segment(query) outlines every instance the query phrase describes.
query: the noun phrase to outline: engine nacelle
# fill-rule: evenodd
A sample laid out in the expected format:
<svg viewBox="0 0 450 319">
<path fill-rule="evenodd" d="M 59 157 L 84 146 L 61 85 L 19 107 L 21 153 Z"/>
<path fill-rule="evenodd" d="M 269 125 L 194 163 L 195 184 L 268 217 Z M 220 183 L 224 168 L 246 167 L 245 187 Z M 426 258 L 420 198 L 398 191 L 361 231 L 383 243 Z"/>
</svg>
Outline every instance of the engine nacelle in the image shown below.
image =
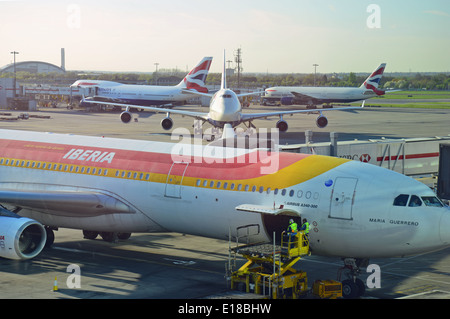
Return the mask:
<svg viewBox="0 0 450 319">
<path fill-rule="evenodd" d="M 316 125 L 320 128 L 324 128 L 328 125 L 328 121 L 326 117 L 322 115 L 320 115 L 316 120 Z"/>
<path fill-rule="evenodd" d="M 173 120 L 169 117 L 164 118 L 161 122 L 161 125 L 164 130 L 170 130 L 173 126 Z"/>
<path fill-rule="evenodd" d="M 282 97 L 280 101 L 281 103 L 281 105 L 292 105 L 293 103 L 293 99 L 294 101 L 293 97 Z"/>
<path fill-rule="evenodd" d="M 47 237 L 45 228 L 38 222 L 29 218 L 19 217 L 12 217 L 0 216 L 0 257 L 11 259 L 21 260 L 34 258 L 41 252 L 45 245 Z"/>
<path fill-rule="evenodd" d="M 287 122 L 283 120 L 279 120 L 276 124 L 276 128 L 278 128 L 280 132 L 286 132 L 288 130 L 288 126 Z"/>
<path fill-rule="evenodd" d="M 132 115 L 129 111 L 125 111 L 120 114 L 120 118 L 123 123 L 129 123 L 132 119 Z"/>
</svg>

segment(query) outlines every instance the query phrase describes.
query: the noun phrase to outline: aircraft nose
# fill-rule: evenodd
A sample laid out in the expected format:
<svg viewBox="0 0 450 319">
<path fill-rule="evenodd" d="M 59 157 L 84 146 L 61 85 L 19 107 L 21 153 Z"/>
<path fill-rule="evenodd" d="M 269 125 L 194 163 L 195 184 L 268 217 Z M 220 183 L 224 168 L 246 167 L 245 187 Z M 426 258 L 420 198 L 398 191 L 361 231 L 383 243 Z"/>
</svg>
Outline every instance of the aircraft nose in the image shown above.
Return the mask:
<svg viewBox="0 0 450 319">
<path fill-rule="evenodd" d="M 448 207 L 442 214 L 440 222 L 440 237 L 441 241 L 445 244 L 449 244 L 450 246 L 450 210 Z"/>
</svg>

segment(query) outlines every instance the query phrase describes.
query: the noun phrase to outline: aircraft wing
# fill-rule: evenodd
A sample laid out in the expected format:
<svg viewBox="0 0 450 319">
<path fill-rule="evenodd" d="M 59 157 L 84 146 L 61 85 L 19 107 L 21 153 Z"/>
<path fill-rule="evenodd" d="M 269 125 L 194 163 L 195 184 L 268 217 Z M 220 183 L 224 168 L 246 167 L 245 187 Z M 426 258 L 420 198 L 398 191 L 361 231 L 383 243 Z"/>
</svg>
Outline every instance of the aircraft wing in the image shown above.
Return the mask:
<svg viewBox="0 0 450 319">
<path fill-rule="evenodd" d="M 151 111 L 158 113 L 165 113 L 180 114 L 178 115 L 193 117 L 197 119 L 207 120 L 207 117 L 208 113 L 200 112 L 195 112 L 183 110 L 173 109 L 162 108 L 149 106 L 133 105 L 124 104 L 120 103 L 104 102 L 97 102 L 84 100 L 84 102 L 89 103 L 102 104 L 106 105 L 119 106 L 129 108 L 136 108 L 143 109 Z"/>
<path fill-rule="evenodd" d="M 130 214 L 137 213 L 135 209 L 120 199 L 110 194 L 101 192 L 92 191 L 55 191 L 39 190 L 35 191 L 29 190 L 8 190 L 2 189 L 0 192 L 0 203 L 14 206 L 18 208 L 23 208 L 38 211 L 52 215 L 57 215 L 69 217 L 89 217 L 110 214 Z"/>
<path fill-rule="evenodd" d="M 336 108 L 314 109 L 304 109 L 300 110 L 284 111 L 275 112 L 257 113 L 242 113 L 241 118 L 243 122 L 263 118 L 275 116 L 280 116 L 301 113 L 321 112 L 328 111 L 346 111 L 358 109 L 362 109 L 364 107 L 362 106 L 360 107 L 348 107 Z"/>
<path fill-rule="evenodd" d="M 292 91 L 294 92 L 289 92 L 296 98 L 300 100 L 309 100 L 316 104 L 320 104 L 321 102 L 320 100 L 314 97 L 304 94 L 296 92 Z"/>
</svg>

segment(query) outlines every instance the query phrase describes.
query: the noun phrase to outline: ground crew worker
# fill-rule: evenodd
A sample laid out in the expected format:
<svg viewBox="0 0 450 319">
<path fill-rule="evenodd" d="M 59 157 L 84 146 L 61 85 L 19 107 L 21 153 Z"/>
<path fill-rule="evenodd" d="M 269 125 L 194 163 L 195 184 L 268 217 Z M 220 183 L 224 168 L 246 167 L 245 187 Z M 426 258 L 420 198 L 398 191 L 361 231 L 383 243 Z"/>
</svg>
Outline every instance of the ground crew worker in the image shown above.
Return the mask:
<svg viewBox="0 0 450 319">
<path fill-rule="evenodd" d="M 303 221 L 303 223 L 300 230 L 304 231 L 305 235 L 308 236 L 309 232 L 309 223 L 308 223 L 306 218 L 304 218 Z"/>
<path fill-rule="evenodd" d="M 295 223 L 293 219 L 290 219 L 289 221 L 289 225 L 287 231 L 290 237 L 295 237 L 293 236 L 297 235 L 298 226 L 297 223 Z"/>
</svg>

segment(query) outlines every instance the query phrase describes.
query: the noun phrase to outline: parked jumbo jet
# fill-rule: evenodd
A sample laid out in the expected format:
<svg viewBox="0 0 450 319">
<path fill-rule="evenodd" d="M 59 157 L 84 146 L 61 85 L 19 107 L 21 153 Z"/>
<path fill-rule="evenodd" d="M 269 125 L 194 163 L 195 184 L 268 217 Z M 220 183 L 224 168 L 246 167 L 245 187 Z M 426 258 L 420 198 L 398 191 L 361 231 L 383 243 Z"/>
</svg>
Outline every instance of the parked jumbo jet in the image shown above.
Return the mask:
<svg viewBox="0 0 450 319">
<path fill-rule="evenodd" d="M 50 245 L 54 238 L 54 229 L 60 228 L 82 229 L 86 238 L 94 238 L 100 233 L 103 239 L 126 238 L 133 232 L 177 232 L 227 240 L 231 236 L 234 241 L 243 225 L 249 227 L 249 243 L 270 241 L 275 230 L 279 236 L 290 218 L 307 218 L 312 227 L 309 235 L 311 252 L 318 255 L 343 257 L 347 268 L 351 266 L 352 278 L 346 281 L 346 290 L 357 296 L 361 281 L 355 277 L 368 259 L 412 255 L 440 249 L 450 245 L 450 212 L 427 186 L 411 178 L 375 165 L 345 159 L 324 156 L 242 149 L 225 149 L 221 147 L 95 137 L 8 130 L 0 131 L 0 257 L 12 259 L 29 259 L 38 255 L 46 245 Z M 215 97 L 225 103 L 228 98 L 220 95 Z"/>
<path fill-rule="evenodd" d="M 212 61 L 212 57 L 204 57 L 177 86 L 160 86 L 138 85 L 132 85 L 109 81 L 95 80 L 78 80 L 70 87 L 90 88 L 92 92 L 93 96 L 85 98 L 80 103 L 81 106 L 89 106 L 93 104 L 105 105 L 104 102 L 121 103 L 125 103 L 128 105 L 155 105 L 178 104 L 195 97 L 189 93 L 192 91 L 205 93 L 208 92 L 205 83 L 210 66 Z"/>
<path fill-rule="evenodd" d="M 233 91 L 227 88 L 225 68 L 225 53 L 224 60 L 221 86 L 220 90 L 213 94 L 204 93 L 196 91 L 191 91 L 192 94 L 210 97 L 211 99 L 208 113 L 172 109 L 158 108 L 141 105 L 136 107 L 161 113 L 167 113 L 166 117 L 161 122 L 162 129 L 169 130 L 173 128 L 173 121 L 169 114 L 177 114 L 192 117 L 203 122 L 207 122 L 217 128 L 222 128 L 226 125 L 233 127 L 233 128 L 243 123 L 248 123 L 247 127 L 254 127 L 252 121 L 258 119 L 272 117 L 280 117 L 279 121 L 275 125 L 282 132 L 287 131 L 288 127 L 287 121 L 283 120 L 283 116 L 298 113 L 310 113 L 310 110 L 301 110 L 283 111 L 259 113 L 243 113 L 241 104 L 238 97 L 261 94 L 263 92 L 255 92 L 251 93 L 237 94 Z M 115 105 L 123 107 L 127 107 L 126 111 L 120 115 L 122 122 L 129 123 L 132 119 L 132 115 L 128 110 L 131 105 L 115 103 L 105 102 L 106 105 Z M 320 114 L 316 120 L 316 123 L 319 128 L 323 128 L 327 126 L 328 120 L 320 110 Z M 360 109 L 360 107 L 346 107 L 330 109 L 328 110 L 345 110 Z"/>
<path fill-rule="evenodd" d="M 265 92 L 264 99 L 268 101 L 279 102 L 284 105 L 293 105 L 291 104 L 307 105 L 311 106 L 325 103 L 327 104 L 335 102 L 340 103 L 346 103 L 364 100 L 374 97 L 384 95 L 385 91 L 379 90 L 378 87 L 387 63 L 383 63 L 369 76 L 359 88 L 347 87 L 271 87 L 266 89 Z"/>
</svg>

